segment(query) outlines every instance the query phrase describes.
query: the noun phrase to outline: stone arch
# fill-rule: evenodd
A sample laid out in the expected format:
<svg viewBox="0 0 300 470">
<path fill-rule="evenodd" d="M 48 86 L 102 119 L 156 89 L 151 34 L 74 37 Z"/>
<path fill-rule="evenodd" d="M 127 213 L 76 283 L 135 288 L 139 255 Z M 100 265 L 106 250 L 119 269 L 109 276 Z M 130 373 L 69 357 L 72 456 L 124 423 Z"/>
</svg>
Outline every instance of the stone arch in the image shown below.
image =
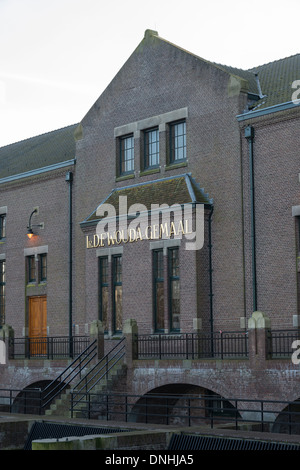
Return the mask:
<svg viewBox="0 0 300 470">
<path fill-rule="evenodd" d="M 183 383 L 173 383 L 157 387 L 149 391 L 135 401 L 131 406 L 131 410 L 128 416 L 128 421 L 153 423 L 158 424 L 164 424 L 183 425 L 187 426 L 204 424 L 210 422 L 212 415 L 214 418 L 219 414 L 219 419 L 226 417 L 240 417 L 239 413 L 229 401 L 210 390 L 195 384 Z"/>
<path fill-rule="evenodd" d="M 300 434 L 300 398 L 294 401 L 287 404 L 277 415 L 272 426 L 272 432 L 292 434 Z"/>
</svg>

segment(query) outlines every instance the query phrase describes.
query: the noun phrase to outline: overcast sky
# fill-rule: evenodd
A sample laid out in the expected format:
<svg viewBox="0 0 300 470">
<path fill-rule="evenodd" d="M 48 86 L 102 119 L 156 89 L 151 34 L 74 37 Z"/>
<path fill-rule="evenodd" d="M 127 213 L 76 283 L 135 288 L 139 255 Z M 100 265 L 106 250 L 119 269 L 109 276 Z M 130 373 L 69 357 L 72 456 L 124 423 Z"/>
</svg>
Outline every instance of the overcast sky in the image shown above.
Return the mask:
<svg viewBox="0 0 300 470">
<path fill-rule="evenodd" d="M 157 30 L 160 36 L 208 60 L 245 69 L 295 54 L 300 52 L 299 41 L 299 0 L 272 1 L 268 0 L 253 0 L 249 2 L 237 0 L 154 0 L 148 1 L 136 0 L 0 0 L 0 147 L 5 145 L 78 122 L 82 119 L 142 39 L 146 29 Z"/>
</svg>

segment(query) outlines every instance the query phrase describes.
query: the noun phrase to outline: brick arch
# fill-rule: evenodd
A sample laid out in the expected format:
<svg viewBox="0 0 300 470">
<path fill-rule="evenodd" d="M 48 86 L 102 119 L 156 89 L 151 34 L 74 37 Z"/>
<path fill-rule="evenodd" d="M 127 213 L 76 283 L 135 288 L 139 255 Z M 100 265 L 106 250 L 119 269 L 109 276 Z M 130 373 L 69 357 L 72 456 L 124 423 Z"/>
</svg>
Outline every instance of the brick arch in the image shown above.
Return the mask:
<svg viewBox="0 0 300 470">
<path fill-rule="evenodd" d="M 294 401 L 287 404 L 279 410 L 275 418 L 274 423 L 272 427 L 272 432 L 283 433 L 300 434 L 300 400 L 299 398 Z"/>
<path fill-rule="evenodd" d="M 137 399 L 134 405 L 132 405 L 130 414 L 128 420 L 136 422 L 143 422 L 159 424 L 194 425 L 200 425 L 204 422 L 210 419 L 207 406 L 210 395 L 213 396 L 217 395 L 213 391 L 195 384 L 185 383 L 170 383 L 155 388 L 148 391 L 142 396 Z M 227 406 L 234 408 L 233 403 Z"/>
<path fill-rule="evenodd" d="M 19 413 L 23 414 L 25 413 L 36 414 L 40 414 L 41 396 L 40 390 L 42 390 L 53 381 L 45 379 L 38 381 L 34 382 L 22 388 L 13 399 L 12 407 L 11 411 L 14 413 Z"/>
<path fill-rule="evenodd" d="M 217 394 L 225 398 L 231 398 L 236 396 L 233 383 L 235 380 L 227 375 L 225 380 L 220 380 L 219 373 L 210 368 L 208 375 L 206 369 L 202 375 L 202 370 L 197 370 L 191 375 L 190 370 L 176 369 L 175 368 L 173 373 L 171 367 L 163 369 L 161 366 L 157 375 L 154 368 L 147 369 L 137 368 L 133 373 L 128 376 L 128 389 L 133 393 L 140 395 L 144 395 L 150 391 L 161 387 L 165 387 L 180 383 L 205 389 Z M 145 379 L 145 375 L 151 375 L 151 379 Z"/>
<path fill-rule="evenodd" d="M 10 388 L 21 390 L 30 387 L 37 383 L 44 381 L 53 381 L 64 371 L 68 363 L 64 361 L 60 364 L 53 365 L 42 361 L 36 361 L 33 366 L 24 363 L 20 365 L 16 365 L 11 361 L 1 367 L 1 382 L 4 383 L 10 384 Z"/>
<path fill-rule="evenodd" d="M 52 378 L 47 379 L 43 378 L 44 379 L 32 383 L 19 390 L 16 396 L 12 397 L 12 401 L 11 412 L 24 414 L 28 413 L 33 414 L 43 414 L 43 408 L 40 407 L 44 405 L 47 400 L 50 400 L 47 409 L 51 403 L 51 392 L 58 389 L 56 387 L 64 383 L 59 381 L 53 381 Z M 45 389 L 45 394 L 42 393 Z"/>
</svg>

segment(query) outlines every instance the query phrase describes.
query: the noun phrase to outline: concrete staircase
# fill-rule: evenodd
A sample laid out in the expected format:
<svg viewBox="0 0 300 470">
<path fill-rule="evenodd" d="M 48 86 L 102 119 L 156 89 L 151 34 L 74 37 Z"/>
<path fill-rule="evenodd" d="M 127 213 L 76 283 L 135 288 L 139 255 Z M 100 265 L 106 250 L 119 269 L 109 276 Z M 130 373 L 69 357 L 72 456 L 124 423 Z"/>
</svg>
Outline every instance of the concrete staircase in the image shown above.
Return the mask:
<svg viewBox="0 0 300 470">
<path fill-rule="evenodd" d="M 97 416 L 99 406 L 93 406 L 93 400 L 98 402 L 101 395 L 113 390 L 114 392 L 123 391 L 118 388 L 122 382 L 121 379 L 126 377 L 127 369 L 126 365 L 121 361 L 114 365 L 110 370 L 106 377 L 94 386 L 91 392 L 91 401 L 93 409 L 93 415 Z M 60 397 L 56 398 L 56 399 L 45 412 L 45 416 L 57 416 L 69 418 L 71 417 L 71 389 L 69 388 L 64 390 Z M 82 401 L 77 404 L 76 408 L 73 412 L 73 417 L 86 417 L 85 409 L 86 407 L 86 403 Z M 101 416 L 101 409 L 99 409 L 99 413 Z"/>
</svg>

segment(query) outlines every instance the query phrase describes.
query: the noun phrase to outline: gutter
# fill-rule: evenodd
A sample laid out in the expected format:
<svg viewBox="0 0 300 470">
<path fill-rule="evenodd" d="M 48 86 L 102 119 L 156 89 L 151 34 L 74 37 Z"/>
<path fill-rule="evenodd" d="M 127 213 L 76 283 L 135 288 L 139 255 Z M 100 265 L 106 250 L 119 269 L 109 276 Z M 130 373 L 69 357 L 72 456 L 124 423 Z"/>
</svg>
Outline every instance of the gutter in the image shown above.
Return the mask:
<svg viewBox="0 0 300 470">
<path fill-rule="evenodd" d="M 66 173 L 66 177 L 65 179 L 69 186 L 69 355 L 72 359 L 73 356 L 72 325 L 72 266 L 72 193 L 73 173 L 70 171 Z"/>
<path fill-rule="evenodd" d="M 209 241 L 208 245 L 209 249 L 209 285 L 210 290 L 209 294 L 210 300 L 210 318 L 211 340 L 211 352 L 213 356 L 214 351 L 213 330 L 214 332 L 213 311 L 213 295 L 212 274 L 213 271 L 212 266 L 212 242 L 211 237 L 212 233 L 211 226 L 211 221 L 214 209 L 214 205 L 211 205 L 211 208 L 209 216 Z"/>
<path fill-rule="evenodd" d="M 300 104 L 296 104 L 292 101 L 288 102 L 287 102 L 271 106 L 266 108 L 253 110 L 236 116 L 237 120 L 240 122 L 250 119 L 282 111 L 294 108 L 296 108 Z"/>
<path fill-rule="evenodd" d="M 253 152 L 254 133 L 254 129 L 251 125 L 245 128 L 245 137 L 248 141 L 249 149 L 249 167 L 250 189 L 250 195 L 251 211 L 250 215 L 251 223 L 251 240 L 252 262 L 252 281 L 253 303 L 253 312 L 257 311 L 257 287 L 256 264 L 256 246 L 255 223 L 255 205 L 254 182 L 254 163 L 253 158 L 254 150 Z"/>
</svg>

